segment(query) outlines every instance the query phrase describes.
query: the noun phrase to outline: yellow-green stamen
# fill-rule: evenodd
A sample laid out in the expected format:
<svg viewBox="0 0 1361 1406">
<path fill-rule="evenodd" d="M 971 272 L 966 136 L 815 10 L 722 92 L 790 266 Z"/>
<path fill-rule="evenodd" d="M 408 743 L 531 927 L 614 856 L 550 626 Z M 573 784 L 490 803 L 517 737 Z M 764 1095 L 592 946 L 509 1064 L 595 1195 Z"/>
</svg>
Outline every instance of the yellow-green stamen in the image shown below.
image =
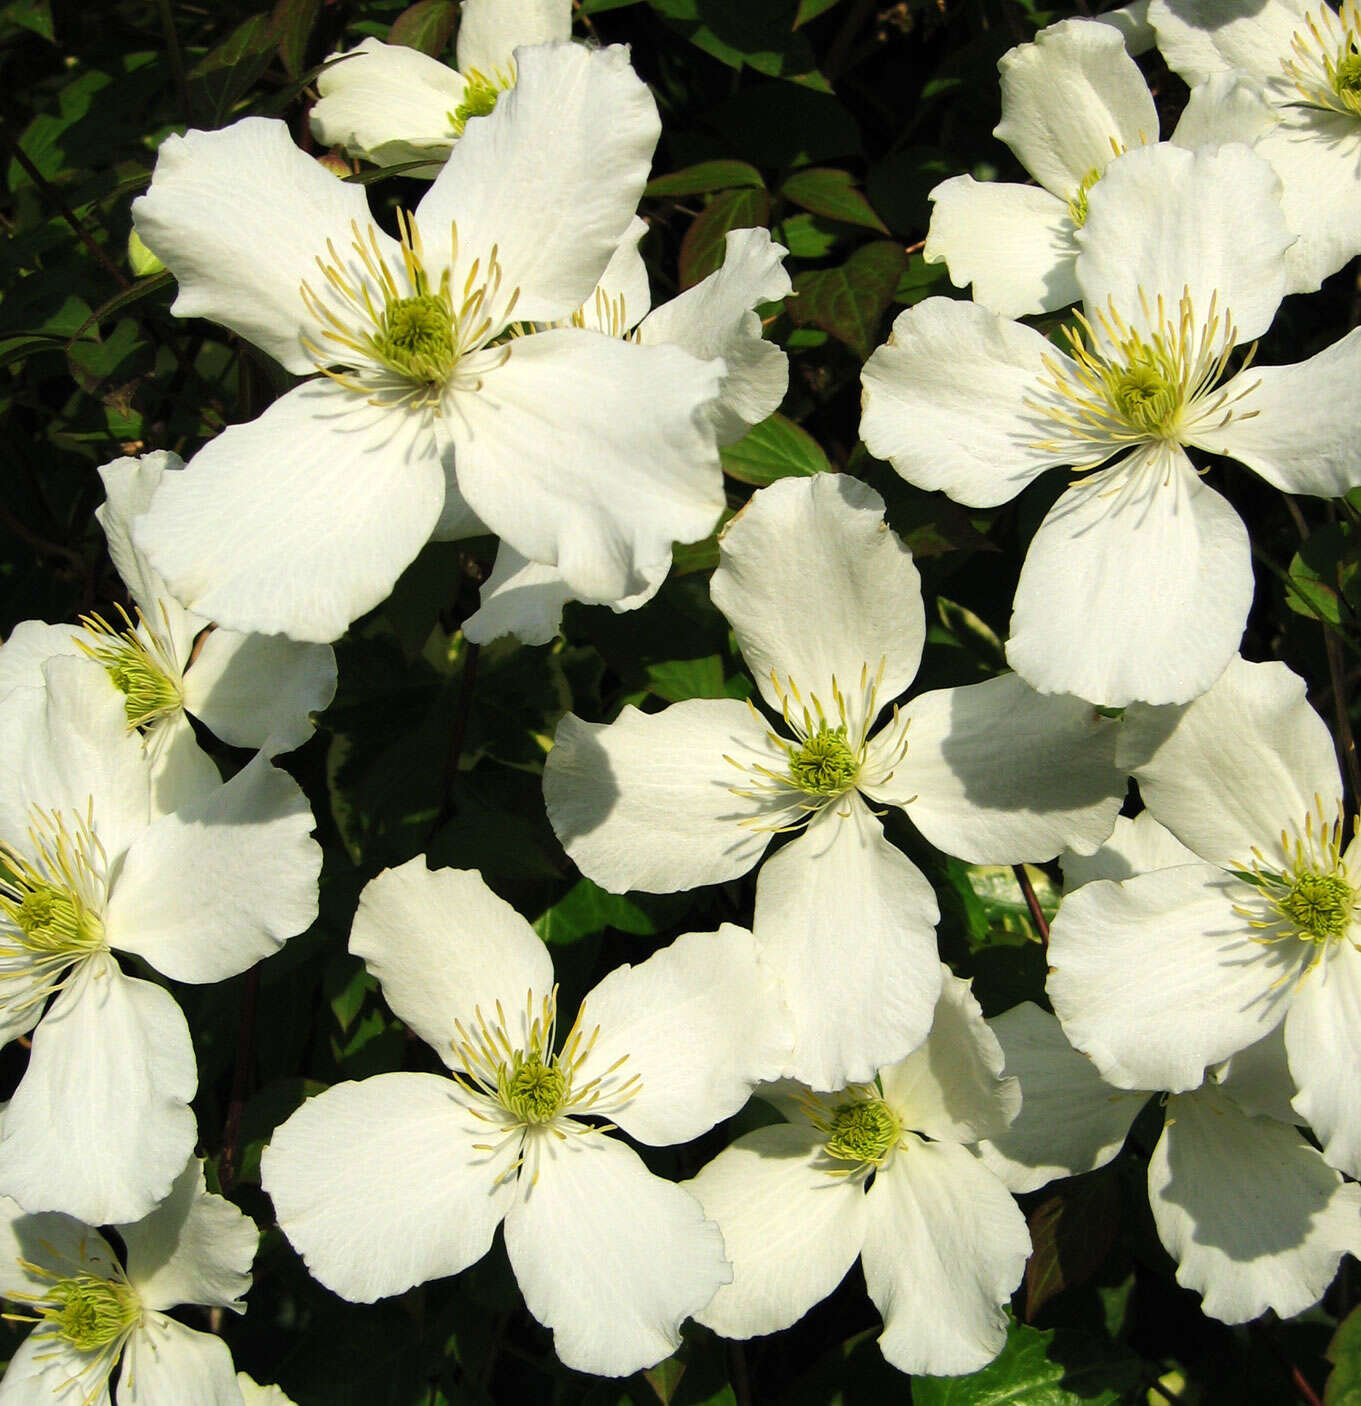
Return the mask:
<svg viewBox="0 0 1361 1406">
<path fill-rule="evenodd" d="M 558 1115 L 569 1092 L 568 1080 L 563 1071 L 551 1057 L 546 1062 L 538 1051 L 527 1054 L 517 1051 L 508 1064 L 503 1065 L 498 1082 L 502 1104 L 523 1123 L 533 1126 L 549 1123 Z"/>
<path fill-rule="evenodd" d="M 55 1333 L 81 1352 L 94 1352 L 106 1348 L 131 1331 L 140 1321 L 142 1308 L 136 1291 L 126 1281 L 110 1281 L 91 1274 L 82 1274 L 57 1281 L 48 1292 L 45 1300 L 36 1306 L 40 1315 L 51 1325 Z"/>
<path fill-rule="evenodd" d="M 1302 25 L 1291 37 L 1292 56 L 1281 61 L 1284 75 L 1298 95 L 1298 101 L 1289 105 L 1361 119 L 1361 7 L 1353 0 L 1344 0 L 1339 12 L 1325 4 L 1318 6 L 1306 16 Z"/>
<path fill-rule="evenodd" d="M 477 70 L 471 70 L 464 75 L 466 83 L 463 99 L 447 117 L 453 134 L 459 137 L 463 136 L 467 121 L 474 117 L 489 115 L 494 110 L 501 91 L 513 82 L 499 82 L 501 74 L 491 78 Z"/>
<path fill-rule="evenodd" d="M 828 1136 L 824 1145 L 829 1156 L 861 1165 L 882 1165 L 899 1138 L 901 1130 L 898 1120 L 883 1100 L 876 1098 L 863 1098 L 841 1104 L 834 1109 Z"/>
<path fill-rule="evenodd" d="M 183 694 L 179 671 L 170 645 L 151 628 L 139 612 L 136 622 L 119 606 L 125 627 L 120 629 L 96 615 L 80 616 L 80 623 L 99 638 L 95 645 L 80 639 L 76 641 L 84 653 L 102 666 L 125 699 L 125 711 L 130 729 L 144 728 L 183 709 Z"/>
<path fill-rule="evenodd" d="M 859 761 L 847 742 L 847 730 L 845 724 L 834 727 L 825 724 L 805 740 L 802 746 L 790 752 L 789 775 L 794 786 L 808 794 L 828 797 L 842 794 L 854 784 L 859 771 Z"/>
<path fill-rule="evenodd" d="M 1101 170 L 1092 167 L 1084 175 L 1077 190 L 1067 203 L 1069 214 L 1075 226 L 1080 228 L 1085 224 L 1088 214 L 1088 197 L 1091 190 L 1101 178 Z"/>
</svg>

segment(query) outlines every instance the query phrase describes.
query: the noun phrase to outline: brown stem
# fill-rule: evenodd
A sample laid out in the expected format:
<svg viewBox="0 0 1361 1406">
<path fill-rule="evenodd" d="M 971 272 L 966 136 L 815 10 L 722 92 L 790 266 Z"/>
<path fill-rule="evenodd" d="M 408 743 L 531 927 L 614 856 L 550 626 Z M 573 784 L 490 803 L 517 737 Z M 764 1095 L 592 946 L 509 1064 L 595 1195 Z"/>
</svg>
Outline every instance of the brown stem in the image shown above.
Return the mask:
<svg viewBox="0 0 1361 1406">
<path fill-rule="evenodd" d="M 1291 1370 L 1292 1380 L 1303 1402 L 1308 1406 L 1323 1406 L 1323 1402 L 1308 1382 L 1298 1365 L 1291 1364 Z"/>
<path fill-rule="evenodd" d="M 1358 760 L 1350 719 L 1341 656 L 1336 637 L 1325 623 L 1323 627 L 1325 651 L 1329 670 L 1337 728 L 1337 746 L 1349 783 L 1354 805 L 1361 805 L 1361 764 Z"/>
<path fill-rule="evenodd" d="M 254 1024 L 259 987 L 259 965 L 247 972 L 243 994 L 232 1088 L 224 1127 L 221 1152 L 218 1165 L 219 1183 L 223 1193 L 228 1194 L 234 1184 L 239 1168 L 241 1123 L 251 1063 Z"/>
<path fill-rule="evenodd" d="M 1049 939 L 1049 925 L 1025 868 L 1024 864 L 1014 864 L 1012 868 L 1025 899 L 1031 917 L 1043 943 L 1047 946 Z"/>
</svg>

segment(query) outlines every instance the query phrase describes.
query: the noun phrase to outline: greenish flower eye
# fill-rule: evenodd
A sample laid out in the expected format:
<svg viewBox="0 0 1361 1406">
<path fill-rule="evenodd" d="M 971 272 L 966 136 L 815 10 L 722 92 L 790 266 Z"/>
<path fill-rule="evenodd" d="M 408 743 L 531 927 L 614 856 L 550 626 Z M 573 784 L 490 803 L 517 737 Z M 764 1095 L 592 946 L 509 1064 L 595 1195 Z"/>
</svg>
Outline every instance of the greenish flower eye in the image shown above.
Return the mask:
<svg viewBox="0 0 1361 1406">
<path fill-rule="evenodd" d="M 554 1060 L 546 1061 L 536 1052 L 525 1056 L 517 1053 L 509 1066 L 503 1067 L 500 1092 L 503 1105 L 523 1123 L 536 1126 L 551 1122 L 557 1115 L 566 1099 L 569 1081 Z"/>
<path fill-rule="evenodd" d="M 455 134 L 461 136 L 468 120 L 474 117 L 489 115 L 495 108 L 499 95 L 499 90 L 480 75 L 474 75 L 466 86 L 463 100 L 449 116 L 450 124 Z"/>
<path fill-rule="evenodd" d="M 1080 228 L 1085 224 L 1088 214 L 1088 194 L 1101 178 L 1101 172 L 1095 168 L 1090 168 L 1083 177 L 1075 194 L 1068 202 L 1068 211 L 1075 226 Z"/>
<path fill-rule="evenodd" d="M 386 366 L 410 380 L 438 385 L 447 380 L 457 358 L 451 309 L 442 298 L 429 293 L 417 296 L 389 301 L 381 318 L 379 328 L 373 340 L 373 352 Z"/>
<path fill-rule="evenodd" d="M 833 1112 L 828 1136 L 824 1145 L 828 1155 L 838 1159 L 863 1164 L 881 1165 L 897 1142 L 901 1131 L 897 1118 L 881 1099 L 869 1098 L 839 1105 Z"/>
<path fill-rule="evenodd" d="M 1112 406 L 1129 425 L 1150 434 L 1158 434 L 1166 430 L 1174 421 L 1181 404 L 1180 386 L 1167 372 L 1156 352 L 1151 349 L 1112 376 L 1109 391 Z"/>
<path fill-rule="evenodd" d="M 58 1281 L 50 1291 L 42 1308 L 43 1316 L 54 1325 L 56 1333 L 79 1351 L 92 1352 L 105 1348 L 130 1331 L 140 1321 L 142 1310 L 136 1291 L 126 1283 L 108 1281 L 93 1275 L 82 1274 L 75 1277 Z"/>
<path fill-rule="evenodd" d="M 1325 942 L 1343 935 L 1349 926 L 1356 896 L 1349 885 L 1335 874 L 1303 873 L 1298 876 L 1287 892 L 1276 901 L 1280 911 L 1298 930 L 1301 936 L 1319 942 Z"/>
<path fill-rule="evenodd" d="M 853 786 L 859 772 L 859 761 L 847 742 L 847 728 L 843 725 L 835 727 L 823 725 L 796 750 L 790 751 L 789 776 L 795 786 L 808 794 L 824 796 L 839 795 Z"/>
</svg>

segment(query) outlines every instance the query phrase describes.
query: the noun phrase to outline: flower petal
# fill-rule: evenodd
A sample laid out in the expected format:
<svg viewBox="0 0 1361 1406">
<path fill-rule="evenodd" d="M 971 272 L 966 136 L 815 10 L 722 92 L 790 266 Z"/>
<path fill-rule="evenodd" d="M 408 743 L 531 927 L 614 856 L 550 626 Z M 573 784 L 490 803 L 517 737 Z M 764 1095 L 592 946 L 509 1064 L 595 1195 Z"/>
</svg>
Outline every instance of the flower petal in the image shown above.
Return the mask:
<svg viewBox="0 0 1361 1406">
<path fill-rule="evenodd" d="M 720 1287 L 707 1307 L 695 1315 L 698 1321 L 725 1337 L 743 1339 L 787 1328 L 835 1289 L 860 1254 L 865 1234 L 866 1210 L 863 1178 L 829 1175 L 827 1159 L 821 1156 L 823 1136 L 805 1123 L 767 1126 L 740 1138 L 682 1186 L 700 1201 L 706 1215 L 718 1224 L 733 1271 L 732 1283 Z"/>
<path fill-rule="evenodd" d="M 1149 19 L 1157 34 L 1159 47 L 1171 68 L 1193 85 L 1218 72 L 1238 70 L 1264 80 L 1280 77 L 1280 62 L 1291 54 L 1291 39 L 1308 9 L 1307 0 L 1266 0 L 1246 8 L 1237 0 L 1150 0 Z"/>
<path fill-rule="evenodd" d="M 111 1406 L 107 1382 L 99 1382 L 105 1366 L 101 1357 L 78 1351 L 55 1332 L 41 1332 L 34 1330 L 20 1345 L 11 1359 L 0 1382 L 0 1406 L 32 1406 L 38 1402 L 53 1402 L 63 1406 Z"/>
<path fill-rule="evenodd" d="M 940 914 L 931 887 L 916 866 L 884 837 L 881 826 L 854 794 L 841 809 L 836 802 L 764 865 L 758 878 L 754 927 L 762 962 L 782 984 L 794 1017 L 796 1045 L 786 1074 L 816 1089 L 831 1090 L 871 1079 L 881 1067 L 903 1057 L 927 1036 L 940 990 L 941 971 L 933 930 Z"/>
<path fill-rule="evenodd" d="M 513 50 L 519 47 L 569 40 L 571 33 L 571 0 L 465 0 L 460 9 L 456 51 L 458 68 L 465 73 L 475 70 L 487 76 L 510 68 Z"/>
<path fill-rule="evenodd" d="M 327 255 L 328 241 L 347 256 L 353 241 L 352 223 L 368 231 L 371 219 L 364 187 L 343 182 L 295 145 L 284 121 L 249 116 L 221 130 L 172 134 L 160 145 L 150 190 L 132 205 L 136 232 L 176 277 L 180 290 L 171 311 L 181 317 L 204 317 L 244 336 L 296 375 L 313 371 L 317 363 L 301 339 L 323 345 L 324 324 L 306 307 L 299 290 L 303 281 L 319 282 L 316 258 Z M 375 230 L 375 237 L 391 250 L 396 243 Z"/>
<path fill-rule="evenodd" d="M 107 955 L 88 957 L 71 975 L 34 1033 L 27 1071 L 6 1110 L 0 1134 L 0 1189 L 31 1211 L 61 1210 L 92 1225 L 137 1220 L 164 1198 L 194 1149 L 195 1119 L 188 1105 L 197 1085 L 195 1058 L 185 1018 L 171 996 L 157 985 L 125 976 Z"/>
<path fill-rule="evenodd" d="M 200 747 L 190 719 L 181 710 L 156 721 L 143 736 L 143 745 L 151 768 L 153 820 L 196 803 L 221 788 L 222 778 L 215 761 Z"/>
<path fill-rule="evenodd" d="M 1347 941 L 1339 941 L 1300 985 L 1284 1028 L 1290 1071 L 1299 1089 L 1292 1103 L 1318 1136 L 1326 1161 L 1352 1177 L 1361 1176 L 1361 1105 L 1354 1076 L 1361 1054 L 1361 953 Z"/>
<path fill-rule="evenodd" d="M 1019 1283 L 1031 1248 L 1024 1217 L 1004 1185 L 969 1150 L 952 1144 L 915 1141 L 897 1150 L 891 1164 L 878 1174 L 867 1195 L 868 1223 L 862 1260 L 867 1287 L 886 1324 L 879 1343 L 887 1360 L 903 1372 L 955 1376 L 981 1369 L 1001 1350 L 1006 1338 L 1006 1302 Z"/>
<path fill-rule="evenodd" d="M 1221 1095 L 1208 1089 L 1169 1099 L 1165 1129 L 1148 1167 L 1149 1198 L 1161 1240 L 1178 1263 L 1176 1282 L 1203 1295 L 1203 1312 L 1228 1324 L 1245 1322 L 1271 1309 L 1285 1319 L 1315 1304 L 1331 1283 L 1344 1253 L 1361 1253 L 1361 1188 L 1345 1184 L 1295 1129 L 1269 1120 L 1246 1117 Z"/>
<path fill-rule="evenodd" d="M 1248 534 L 1233 507 L 1202 481 L 1180 450 L 1153 444 L 1109 468 L 1077 481 L 1053 505 L 1030 544 L 1016 591 L 1006 659 L 1018 673 L 1040 692 L 1070 693 L 1103 705 L 1122 706 L 1134 701 L 1182 702 L 1210 688 L 1238 647 L 1254 590 Z"/>
<path fill-rule="evenodd" d="M 1174 144 L 1187 149 L 1237 142 L 1252 146 L 1262 134 L 1275 125 L 1278 115 L 1272 108 L 1260 82 L 1239 73 L 1223 72 L 1214 74 L 1193 88 L 1170 140 Z M 1286 258 L 1291 259 L 1297 250 L 1293 245 Z"/>
<path fill-rule="evenodd" d="M 531 1186 L 522 1177 L 522 1194 L 506 1213 L 505 1244 L 526 1305 L 535 1318 L 553 1330 L 556 1354 L 567 1367 L 604 1376 L 625 1376 L 669 1356 L 680 1343 L 680 1324 L 708 1304 L 716 1289 L 731 1278 L 720 1233 L 688 1192 L 653 1175 L 629 1147 L 592 1129 L 579 1127 L 562 1142 L 540 1130 L 536 1179 Z"/>
<path fill-rule="evenodd" d="M 592 295 L 587 298 L 571 319 L 573 325 L 615 336 L 624 335 L 646 317 L 651 304 L 649 276 L 638 244 L 650 229 L 646 221 L 635 216 L 617 245 Z"/>
<path fill-rule="evenodd" d="M 518 1139 L 503 1142 L 495 1152 L 479 1147 L 496 1132 L 464 1105 L 454 1082 L 442 1076 L 399 1072 L 336 1085 L 307 1101 L 275 1132 L 261 1159 L 262 1182 L 274 1203 L 280 1226 L 317 1280 L 352 1302 L 370 1302 L 461 1270 L 484 1256 L 514 1194 Z"/>
<path fill-rule="evenodd" d="M 196 1331 L 158 1312 L 148 1313 L 139 1328 L 132 1334 L 124 1352 L 118 1388 L 118 1406 L 181 1406 L 192 1401 L 195 1406 L 241 1406 L 241 1395 L 227 1343 L 213 1333 Z"/>
<path fill-rule="evenodd" d="M 49 1212 L 29 1214 L 13 1199 L 0 1196 L 0 1296 L 15 1302 L 22 1296 L 41 1296 L 49 1290 L 52 1279 L 70 1276 L 74 1270 L 107 1281 L 118 1275 L 120 1259 L 99 1231 L 70 1216 Z"/>
<path fill-rule="evenodd" d="M 1093 880 L 1104 879 L 1118 882 L 1138 874 L 1197 862 L 1199 858 L 1156 820 L 1151 811 L 1145 810 L 1135 817 L 1117 816 L 1110 838 L 1090 855 L 1084 856 L 1068 851 L 1061 856 L 1065 890 L 1073 890 Z"/>
<path fill-rule="evenodd" d="M 277 1385 L 261 1385 L 243 1371 L 238 1371 L 236 1379 L 242 1395 L 244 1406 L 297 1406 Z"/>
<path fill-rule="evenodd" d="M 386 1002 L 408 1027 L 428 1043 L 449 1067 L 461 1067 L 454 1048 L 458 1022 L 470 1027 L 479 1009 L 491 1021 L 500 1005 L 510 1023 L 523 1020 L 528 1007 L 537 1012 L 553 988 L 553 968 L 547 949 L 526 921 L 510 905 L 493 893 L 475 870 L 427 869 L 425 857 L 419 857 L 384 871 L 363 888 L 348 944 L 381 984 Z"/>
<path fill-rule="evenodd" d="M 324 643 L 341 635 L 352 620 L 385 598 L 399 575 L 431 535 L 443 501 L 443 475 L 433 432 L 424 413 L 372 406 L 345 386 L 323 380 L 297 386 L 251 423 L 231 426 L 208 443 L 182 473 L 166 476 L 148 512 L 135 523 L 134 538 L 179 597 L 194 610 L 232 628 Z"/>
</svg>

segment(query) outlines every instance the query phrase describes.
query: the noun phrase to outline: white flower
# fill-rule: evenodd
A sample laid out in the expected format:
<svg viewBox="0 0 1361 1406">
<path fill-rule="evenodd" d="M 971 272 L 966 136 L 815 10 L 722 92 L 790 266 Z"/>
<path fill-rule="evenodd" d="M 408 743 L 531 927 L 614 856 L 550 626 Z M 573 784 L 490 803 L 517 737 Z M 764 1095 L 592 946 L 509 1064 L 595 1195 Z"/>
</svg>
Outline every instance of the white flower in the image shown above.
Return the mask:
<svg viewBox="0 0 1361 1406">
<path fill-rule="evenodd" d="M 1148 14 L 1169 65 L 1191 83 L 1226 75 L 1241 76 L 1260 85 L 1267 111 L 1253 148 L 1271 164 L 1283 184 L 1282 203 L 1288 227 L 1300 237 L 1284 256 L 1288 292 L 1311 292 L 1361 250 L 1361 10 L 1354 0 L 1343 0 L 1340 12 L 1326 3 L 1286 0 L 1152 0 Z"/>
<path fill-rule="evenodd" d="M 138 230 L 180 280 L 176 313 L 210 317 L 255 342 L 294 373 L 325 372 L 284 395 L 257 420 L 223 430 L 179 474 L 166 477 L 133 536 L 188 608 L 231 627 L 327 641 L 380 600 L 427 540 L 491 529 L 527 560 L 554 565 L 581 600 L 616 600 L 640 590 L 673 543 L 706 536 L 723 508 L 722 478 L 707 405 L 718 393 L 723 363 L 701 363 L 675 347 L 643 346 L 569 327 L 530 332 L 524 325 L 566 317 L 592 292 L 634 214 L 658 132 L 655 104 L 618 47 L 595 51 L 560 43 L 519 50 L 519 82 L 487 120 L 474 123 L 395 241 L 374 225 L 361 187 L 342 183 L 294 146 L 283 123 L 251 117 L 221 131 L 172 136 L 161 147 L 150 191 L 134 205 Z"/>
<path fill-rule="evenodd" d="M 674 344 L 701 360 L 720 356 L 726 367 L 718 400 L 710 407 L 720 447 L 734 442 L 778 408 L 788 386 L 788 357 L 783 350 L 765 339 L 756 304 L 786 297 L 792 285 L 782 263 L 786 251 L 762 228 L 729 231 L 725 239 L 725 261 L 719 270 L 651 313 L 647 273 L 637 247 L 648 226 L 636 218 L 591 296 L 571 318 L 572 324 L 648 345 Z M 491 574 L 482 587 L 480 608 L 462 624 L 467 639 L 482 644 L 510 632 L 529 644 L 545 644 L 559 632 L 562 607 L 573 595 L 559 569 L 527 560 L 502 542 Z M 618 613 L 641 607 L 658 590 L 670 567 L 670 549 L 654 567 L 642 569 L 648 583 L 642 591 L 610 605 Z"/>
<path fill-rule="evenodd" d="M 1361 370 L 1361 334 L 1358 330 L 1298 366 L 1230 368 L 1235 347 L 1268 329 L 1284 291 L 1282 254 L 1292 241 L 1277 202 L 1278 184 L 1267 164 L 1241 145 L 1191 152 L 1165 144 L 1128 153 L 1092 189 L 1076 269 L 1086 308 L 1068 356 L 1035 331 L 969 304 L 932 298 L 899 315 L 889 342 L 865 365 L 862 434 L 871 452 L 890 461 L 905 480 L 975 506 L 1000 505 L 1049 468 L 1067 465 L 1083 473 L 1054 504 L 1031 541 L 1018 584 L 1006 657 L 1040 691 L 1073 693 L 1103 704 L 1183 702 L 1209 688 L 1237 649 L 1252 596 L 1253 581 L 1247 530 L 1228 503 L 1204 483 L 1186 453 L 1188 446 L 1238 459 L 1282 491 L 1334 496 L 1361 482 L 1361 409 L 1353 390 Z"/>
<path fill-rule="evenodd" d="M 347 54 L 331 55 L 316 84 L 322 97 L 311 110 L 312 129 L 318 140 L 384 166 L 427 159 L 434 164 L 410 174 L 435 176 L 469 121 L 492 111 L 502 93 L 515 85 L 517 69 L 513 51 L 519 47 L 570 39 L 572 0 L 465 0 L 460 7 L 455 69 L 410 47 L 366 39 Z"/>
<path fill-rule="evenodd" d="M 136 621 L 125 615 L 120 627 L 97 616 L 84 618 L 82 627 L 22 621 L 0 648 L 0 698 L 15 686 L 42 686 L 42 665 L 57 654 L 82 654 L 96 658 L 124 697 L 129 727 L 140 730 L 154 771 L 156 810 L 168 813 L 221 783 L 217 767 L 198 745 L 188 718 L 195 717 L 229 745 L 262 749 L 269 757 L 302 744 L 314 731 L 310 714 L 325 708 L 335 692 L 335 655 L 329 646 L 299 643 L 281 636 L 243 635 L 223 628 L 206 631 L 209 622 L 182 607 L 131 541 L 132 520 L 145 510 L 164 474 L 178 472 L 183 464 L 173 453 L 155 452 L 138 459 L 122 458 L 100 468 L 108 498 L 96 511 L 107 538 L 110 554 L 134 602 Z"/>
<path fill-rule="evenodd" d="M 774 729 L 753 706 L 728 699 L 686 701 L 649 716 L 627 706 L 609 726 L 565 716 L 545 765 L 544 794 L 554 830 L 582 872 L 610 890 L 674 891 L 734 879 L 757 864 L 776 832 L 802 831 L 760 870 L 754 924 L 758 942 L 794 1010 L 797 1042 L 789 1075 L 822 1090 L 866 1079 L 922 1042 L 939 994 L 935 896 L 923 874 L 884 834 L 872 806 L 901 806 L 931 844 L 975 863 L 1006 863 L 1051 857 L 1064 847 L 1093 848 L 1107 837 L 1125 785 L 1113 766 L 1114 729 L 1080 699 L 1041 697 L 1015 676 L 919 695 L 874 730 L 880 711 L 907 688 L 917 670 L 925 633 L 919 578 L 906 547 L 883 523 L 883 502 L 866 484 L 839 474 L 781 481 L 757 493 L 723 533 L 712 598 L 728 618 L 766 705 L 782 720 Z"/>
<path fill-rule="evenodd" d="M 395 1012 L 437 1051 L 453 1077 L 401 1072 L 336 1086 L 309 1101 L 277 1130 L 262 1159 L 263 1180 L 284 1231 L 320 1281 L 350 1300 L 369 1301 L 460 1270 L 482 1257 L 503 1219 L 507 1253 L 530 1312 L 554 1331 L 557 1356 L 570 1367 L 619 1376 L 655 1363 L 675 1349 L 682 1320 L 704 1306 L 728 1273 L 718 1232 L 687 1193 L 653 1175 L 611 1129 L 656 1146 L 690 1140 L 739 1108 L 757 1082 L 776 1075 L 789 1051 L 788 1015 L 756 961 L 751 934 L 734 927 L 683 936 L 636 967 L 619 967 L 587 994 L 568 1034 L 557 1044 L 556 988 L 548 951 L 526 922 L 470 871 L 427 871 L 419 858 L 375 878 L 362 895 L 351 939 Z"/>
<path fill-rule="evenodd" d="M 191 1159 L 178 1176 L 166 1199 L 142 1220 L 113 1225 L 127 1254 L 123 1262 L 97 1228 L 61 1213 L 28 1214 L 12 1200 L 0 1197 L 0 1294 L 15 1306 L 5 1316 L 38 1324 L 13 1356 L 0 1386 L 2 1406 L 28 1406 L 40 1400 L 58 1406 L 109 1406 L 109 1380 L 122 1357 L 122 1370 L 112 1399 L 121 1406 L 145 1402 L 182 1402 L 200 1406 L 242 1406 L 243 1399 L 228 1349 L 220 1337 L 188 1328 L 165 1311 L 185 1303 L 243 1312 L 257 1240 L 255 1225 L 228 1201 L 205 1190 L 202 1161 Z"/>
<path fill-rule="evenodd" d="M 1002 1053 L 966 984 L 943 969 L 941 994 L 927 1042 L 908 1058 L 879 1072 L 874 1081 L 821 1096 L 781 1089 L 770 1095 L 791 1120 L 743 1136 L 686 1184 L 722 1229 L 734 1276 L 696 1318 L 721 1334 L 741 1339 L 786 1328 L 835 1288 L 859 1256 L 869 1292 L 885 1319 L 880 1345 L 888 1361 L 905 1372 L 950 1375 L 977 1371 L 998 1354 L 1007 1338 L 1005 1304 L 1021 1277 L 1031 1248 L 1024 1217 L 1002 1182 L 980 1162 L 971 1145 L 1001 1132 L 1021 1107 L 1016 1080 L 1002 1077 Z"/>
<path fill-rule="evenodd" d="M 1092 881 L 1064 899 L 1051 929 L 1049 996 L 1068 1038 L 1117 1087 L 1179 1092 L 1200 1087 L 1208 1068 L 1260 1040 L 1282 1022 L 1297 1113 L 1317 1132 L 1327 1161 L 1352 1177 L 1361 1174 L 1361 1094 L 1353 1075 L 1361 1059 L 1361 847 L 1341 844 L 1342 783 L 1328 730 L 1306 702 L 1303 682 L 1283 665 L 1234 661 L 1209 693 L 1182 709 L 1131 707 L 1123 722 L 1117 758 L 1136 776 L 1146 808 L 1190 852 L 1184 861 L 1116 882 Z"/>
<path fill-rule="evenodd" d="M 123 698 L 91 660 L 55 657 L 44 666 L 44 688 L 14 687 L 0 706 L 0 1043 L 33 1031 L 29 1063 L 0 1128 L 0 1191 L 32 1211 L 60 1210 L 93 1224 L 136 1219 L 163 1198 L 194 1147 L 196 1068 L 187 1024 L 172 996 L 162 986 L 122 973 L 115 950 L 140 958 L 174 981 L 211 982 L 242 972 L 309 925 L 315 915 L 320 849 L 309 837 L 313 821 L 298 784 L 260 755 L 234 777 L 171 814 L 157 815 L 152 802 L 153 776 L 138 736 L 128 730 Z"/>
<path fill-rule="evenodd" d="M 237 1372 L 237 1383 L 241 1393 L 243 1406 L 295 1406 L 294 1402 L 277 1385 L 259 1385 L 245 1371 Z"/>
</svg>

